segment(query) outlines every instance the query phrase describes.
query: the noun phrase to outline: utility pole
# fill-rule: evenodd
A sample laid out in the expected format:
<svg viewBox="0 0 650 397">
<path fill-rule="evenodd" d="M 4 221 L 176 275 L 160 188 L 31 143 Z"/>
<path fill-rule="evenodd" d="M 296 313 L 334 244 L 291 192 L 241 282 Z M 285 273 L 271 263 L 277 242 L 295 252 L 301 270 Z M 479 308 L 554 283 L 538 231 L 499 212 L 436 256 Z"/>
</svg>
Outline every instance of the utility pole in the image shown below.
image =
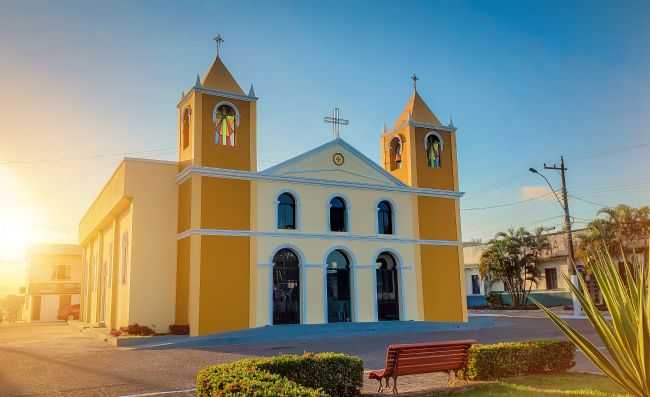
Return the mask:
<svg viewBox="0 0 650 397">
<path fill-rule="evenodd" d="M 567 170 L 564 161 L 563 156 L 561 156 L 560 167 L 555 164 L 551 166 L 544 164 L 544 169 L 549 170 L 560 171 L 561 177 L 561 189 L 562 199 L 560 200 L 548 178 L 543 174 L 539 172 L 534 168 L 529 168 L 530 172 L 540 175 L 545 180 L 559 204 L 562 208 L 564 213 L 564 227 L 567 238 L 567 244 L 569 267 L 568 265 L 571 282 L 574 286 L 579 287 L 577 271 L 582 272 L 582 266 L 578 270 L 575 260 L 571 222 L 569 208 L 565 174 Z M 583 319 L 584 315 L 579 300 L 572 293 L 572 298 L 574 317 Z"/>
<path fill-rule="evenodd" d="M 544 169 L 551 170 L 560 171 L 561 179 L 561 186 L 562 202 L 561 202 L 564 212 L 564 226 L 567 237 L 567 243 L 568 255 L 570 262 L 569 270 L 571 275 L 575 275 L 575 256 L 573 242 L 572 229 L 569 208 L 565 172 L 568 170 L 565 166 L 563 157 L 562 155 L 559 168 L 556 164 L 549 166 L 545 163 L 544 165 Z"/>
</svg>

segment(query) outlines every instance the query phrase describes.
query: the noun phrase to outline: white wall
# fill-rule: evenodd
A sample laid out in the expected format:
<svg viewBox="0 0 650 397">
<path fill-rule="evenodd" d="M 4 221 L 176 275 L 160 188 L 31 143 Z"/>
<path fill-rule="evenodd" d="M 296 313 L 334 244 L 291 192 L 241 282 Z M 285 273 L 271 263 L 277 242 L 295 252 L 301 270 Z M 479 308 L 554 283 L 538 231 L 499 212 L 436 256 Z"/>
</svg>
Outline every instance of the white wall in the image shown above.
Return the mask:
<svg viewBox="0 0 650 397">
<path fill-rule="evenodd" d="M 257 194 L 256 231 L 270 234 L 256 237 L 257 266 L 252 270 L 258 274 L 254 278 L 257 283 L 255 311 L 256 325 L 260 326 L 272 323 L 272 279 L 271 264 L 274 253 L 282 247 L 291 247 L 299 254 L 301 261 L 301 301 L 302 323 L 321 323 L 326 321 L 325 257 L 334 249 L 341 249 L 348 254 L 352 262 L 351 288 L 353 321 L 376 321 L 376 289 L 375 272 L 377 255 L 383 251 L 393 252 L 400 263 L 401 276 L 398 282 L 400 294 L 400 316 L 402 320 L 419 320 L 417 279 L 415 267 L 416 247 L 411 241 L 402 241 L 414 237 L 412 199 L 410 194 L 359 189 L 348 189 L 299 184 L 291 184 L 259 180 L 256 184 Z M 290 191 L 297 201 L 297 230 L 277 230 L 277 196 L 284 191 Z M 346 200 L 348 211 L 348 233 L 333 233 L 329 231 L 329 200 L 337 194 Z M 385 199 L 392 203 L 395 235 L 389 236 L 378 236 L 376 204 Z"/>
</svg>

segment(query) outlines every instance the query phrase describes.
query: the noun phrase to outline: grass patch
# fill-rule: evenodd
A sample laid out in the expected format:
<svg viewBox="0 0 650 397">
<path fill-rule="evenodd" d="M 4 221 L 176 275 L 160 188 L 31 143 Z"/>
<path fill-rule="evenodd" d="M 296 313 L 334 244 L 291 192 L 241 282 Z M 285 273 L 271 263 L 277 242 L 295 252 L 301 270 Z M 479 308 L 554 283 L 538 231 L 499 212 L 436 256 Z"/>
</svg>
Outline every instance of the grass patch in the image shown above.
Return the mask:
<svg viewBox="0 0 650 397">
<path fill-rule="evenodd" d="M 508 397 L 513 396 L 548 397 L 575 396 L 592 396 L 596 397 L 613 396 L 625 396 L 624 391 L 604 376 L 585 374 L 560 374 L 558 375 L 539 375 L 508 378 L 498 382 L 479 386 L 470 390 L 452 395 L 461 397 Z M 438 396 L 443 394 L 434 394 L 431 396 Z"/>
</svg>

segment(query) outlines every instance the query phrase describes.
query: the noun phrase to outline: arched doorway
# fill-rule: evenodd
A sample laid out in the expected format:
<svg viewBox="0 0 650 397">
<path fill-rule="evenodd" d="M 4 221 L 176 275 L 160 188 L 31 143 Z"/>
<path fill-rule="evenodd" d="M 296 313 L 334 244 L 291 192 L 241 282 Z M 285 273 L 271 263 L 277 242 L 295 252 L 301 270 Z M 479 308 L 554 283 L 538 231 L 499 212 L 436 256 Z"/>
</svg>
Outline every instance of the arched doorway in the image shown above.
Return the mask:
<svg viewBox="0 0 650 397">
<path fill-rule="evenodd" d="M 293 250 L 284 248 L 278 251 L 273 258 L 273 324 L 296 324 L 300 323 L 300 275 L 299 260 L 297 255 Z"/>
<path fill-rule="evenodd" d="M 388 252 L 382 252 L 377 258 L 376 263 L 377 295 L 378 321 L 391 320 L 399 320 L 399 296 L 398 273 L 398 264 L 394 256 Z"/>
<path fill-rule="evenodd" d="M 337 250 L 331 251 L 326 260 L 327 267 L 326 271 L 327 285 L 327 314 L 328 322 L 347 322 L 351 321 L 350 266 L 350 261 L 347 255 L 341 250 Z"/>
</svg>

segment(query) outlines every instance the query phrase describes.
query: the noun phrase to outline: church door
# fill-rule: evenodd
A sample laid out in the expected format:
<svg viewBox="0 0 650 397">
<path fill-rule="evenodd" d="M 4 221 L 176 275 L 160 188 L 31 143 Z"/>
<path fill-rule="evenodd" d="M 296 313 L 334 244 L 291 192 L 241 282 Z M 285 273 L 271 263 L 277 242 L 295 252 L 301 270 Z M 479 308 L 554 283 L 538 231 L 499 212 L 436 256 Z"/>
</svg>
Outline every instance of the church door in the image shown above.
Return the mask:
<svg viewBox="0 0 650 397">
<path fill-rule="evenodd" d="M 273 324 L 296 324 L 300 323 L 300 276 L 299 259 L 295 252 L 289 249 L 282 249 L 275 254 L 273 261 Z"/>
<path fill-rule="evenodd" d="M 336 250 L 329 254 L 326 261 L 327 265 L 326 275 L 327 279 L 327 298 L 328 322 L 347 322 L 351 321 L 350 277 L 350 261 L 344 252 L 340 250 Z"/>
<path fill-rule="evenodd" d="M 399 296 L 398 275 L 397 262 L 392 254 L 385 252 L 379 255 L 377 259 L 377 267 L 376 271 L 377 285 L 377 297 L 378 321 L 389 320 L 399 320 Z"/>
</svg>

